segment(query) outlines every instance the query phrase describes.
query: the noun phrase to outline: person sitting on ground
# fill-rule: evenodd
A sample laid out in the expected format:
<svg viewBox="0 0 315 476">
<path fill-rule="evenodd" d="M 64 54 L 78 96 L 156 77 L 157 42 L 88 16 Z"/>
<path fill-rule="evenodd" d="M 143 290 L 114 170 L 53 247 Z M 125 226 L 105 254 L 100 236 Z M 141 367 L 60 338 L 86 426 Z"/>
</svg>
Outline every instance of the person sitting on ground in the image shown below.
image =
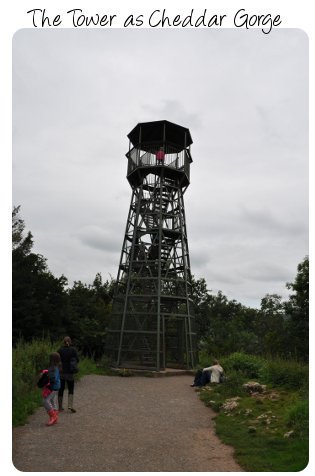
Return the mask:
<svg viewBox="0 0 315 476">
<path fill-rule="evenodd" d="M 211 372 L 210 384 L 211 383 L 221 383 L 223 379 L 224 373 L 224 371 L 222 367 L 217 360 L 213 360 L 213 365 L 209 367 L 203 369 L 203 372 Z"/>
<path fill-rule="evenodd" d="M 190 386 L 193 387 L 199 387 L 204 386 L 209 383 L 222 383 L 224 375 L 224 371 L 223 369 L 217 360 L 214 360 L 212 366 L 197 371 L 195 376 L 194 383 Z"/>
</svg>

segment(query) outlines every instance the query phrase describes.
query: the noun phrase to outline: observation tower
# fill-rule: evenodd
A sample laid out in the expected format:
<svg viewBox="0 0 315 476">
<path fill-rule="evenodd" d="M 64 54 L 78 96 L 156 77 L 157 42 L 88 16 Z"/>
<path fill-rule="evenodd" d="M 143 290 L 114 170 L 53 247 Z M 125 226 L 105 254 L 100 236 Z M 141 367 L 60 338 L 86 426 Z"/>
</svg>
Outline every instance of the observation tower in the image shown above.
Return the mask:
<svg viewBox="0 0 315 476">
<path fill-rule="evenodd" d="M 121 253 L 113 302 L 112 314 L 107 336 L 107 350 L 111 357 L 113 366 L 119 367 L 145 369 L 159 371 L 168 368 L 192 369 L 196 363 L 196 337 L 194 329 L 194 311 L 191 297 L 192 287 L 184 202 L 183 195 L 190 183 L 190 167 L 192 160 L 190 149 L 192 142 L 190 131 L 186 128 L 162 119 L 162 121 L 140 123 L 128 134 L 129 142 L 127 177 L 132 190 L 131 199 Z"/>
</svg>

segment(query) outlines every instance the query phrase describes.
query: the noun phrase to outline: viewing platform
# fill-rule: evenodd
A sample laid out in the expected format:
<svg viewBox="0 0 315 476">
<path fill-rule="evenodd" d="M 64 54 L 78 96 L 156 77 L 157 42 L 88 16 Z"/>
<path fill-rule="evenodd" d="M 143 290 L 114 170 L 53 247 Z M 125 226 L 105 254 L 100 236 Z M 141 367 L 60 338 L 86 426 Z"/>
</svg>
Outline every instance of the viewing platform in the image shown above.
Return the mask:
<svg viewBox="0 0 315 476">
<path fill-rule="evenodd" d="M 144 177 L 150 174 L 157 175 L 163 174 L 166 179 L 179 181 L 184 188 L 190 184 L 190 166 L 192 159 L 190 152 L 190 146 L 192 142 L 189 130 L 181 126 L 176 125 L 167 121 L 157 121 L 153 123 L 146 123 L 138 124 L 131 132 L 128 136 L 130 140 L 130 147 L 126 156 L 128 160 L 127 178 L 131 186 L 137 186 L 142 183 Z"/>
</svg>

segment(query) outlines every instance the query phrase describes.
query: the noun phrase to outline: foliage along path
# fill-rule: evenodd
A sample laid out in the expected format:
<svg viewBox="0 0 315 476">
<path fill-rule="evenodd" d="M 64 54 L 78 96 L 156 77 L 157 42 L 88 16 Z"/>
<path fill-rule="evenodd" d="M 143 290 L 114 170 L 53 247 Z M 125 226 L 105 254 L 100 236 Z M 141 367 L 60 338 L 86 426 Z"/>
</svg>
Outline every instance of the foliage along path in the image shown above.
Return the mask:
<svg viewBox="0 0 315 476">
<path fill-rule="evenodd" d="M 200 471 L 206 472 L 243 471 L 233 458 L 233 449 L 223 444 L 215 434 L 213 418 L 216 414 L 201 402 L 195 390 L 189 386 L 193 377 L 185 375 L 159 378 L 131 377 L 126 378 L 94 375 L 88 375 L 75 385 L 75 400 L 77 413 L 73 414 L 66 410 L 60 414 L 58 423 L 52 427 L 46 427 L 47 415 L 43 408 L 38 409 L 26 425 L 13 429 L 13 463 L 19 471 L 52 472 L 58 471 L 129 472 L 148 472 L 159 471 L 163 472 Z"/>
</svg>

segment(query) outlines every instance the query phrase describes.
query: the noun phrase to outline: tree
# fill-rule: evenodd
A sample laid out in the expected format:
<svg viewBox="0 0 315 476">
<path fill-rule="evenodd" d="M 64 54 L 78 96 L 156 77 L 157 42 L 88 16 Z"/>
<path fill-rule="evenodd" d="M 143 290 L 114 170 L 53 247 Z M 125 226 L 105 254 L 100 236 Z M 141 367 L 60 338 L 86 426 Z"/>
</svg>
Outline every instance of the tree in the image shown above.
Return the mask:
<svg viewBox="0 0 315 476">
<path fill-rule="evenodd" d="M 13 208 L 12 215 L 12 248 L 13 252 L 19 253 L 25 256 L 29 254 L 33 245 L 33 238 L 31 232 L 27 233 L 26 237 L 22 236 L 24 235 L 25 224 L 24 221 L 20 218 L 19 214 L 20 210 L 20 206 Z"/>
<path fill-rule="evenodd" d="M 65 277 L 55 278 L 48 269 L 46 259 L 41 255 L 32 252 L 33 242 L 33 237 L 30 231 L 25 234 L 25 224 L 19 215 L 20 207 L 13 207 L 12 218 L 12 302 L 13 342 L 15 342 L 21 337 L 27 340 L 45 335 L 58 336 L 64 334 L 67 302 L 67 297 L 64 292 L 67 281 Z"/>
<path fill-rule="evenodd" d="M 258 337 L 260 352 L 265 355 L 287 355 L 287 328 L 285 318 L 285 311 L 281 296 L 277 294 L 267 294 L 261 301 L 261 307 L 257 317 L 257 325 L 256 330 Z"/>
<path fill-rule="evenodd" d="M 113 281 L 107 281 L 103 283 L 101 274 L 97 273 L 92 285 L 87 285 L 79 281 L 74 282 L 74 286 L 67 291 L 69 298 L 71 313 L 71 319 L 69 323 L 69 332 L 78 344 L 83 353 L 96 357 L 100 357 L 104 352 L 106 333 L 110 316 L 113 290 Z"/>
<path fill-rule="evenodd" d="M 287 314 L 290 339 L 290 347 L 293 355 L 306 361 L 308 360 L 309 352 L 309 259 L 307 255 L 302 262 L 298 264 L 296 277 L 293 283 L 287 283 L 287 288 L 293 290 L 294 294 L 290 295 L 289 299 L 285 304 L 285 309 Z"/>
<path fill-rule="evenodd" d="M 203 278 L 197 280 L 192 276 L 192 292 L 191 296 L 193 301 L 196 327 L 197 342 L 209 332 L 209 327 L 210 323 L 209 318 L 209 303 L 211 299 L 210 292 L 207 288 L 206 280 Z"/>
<path fill-rule="evenodd" d="M 218 356 L 238 351 L 249 352 L 251 353 L 257 351 L 257 337 L 254 330 L 254 324 L 256 317 L 257 311 L 253 309 L 247 308 L 235 300 L 230 300 L 220 291 L 215 295 L 209 293 L 204 278 L 198 284 L 195 300 L 197 310 L 196 314 L 199 320 L 199 326 L 200 348 L 204 350 L 209 354 Z"/>
</svg>

